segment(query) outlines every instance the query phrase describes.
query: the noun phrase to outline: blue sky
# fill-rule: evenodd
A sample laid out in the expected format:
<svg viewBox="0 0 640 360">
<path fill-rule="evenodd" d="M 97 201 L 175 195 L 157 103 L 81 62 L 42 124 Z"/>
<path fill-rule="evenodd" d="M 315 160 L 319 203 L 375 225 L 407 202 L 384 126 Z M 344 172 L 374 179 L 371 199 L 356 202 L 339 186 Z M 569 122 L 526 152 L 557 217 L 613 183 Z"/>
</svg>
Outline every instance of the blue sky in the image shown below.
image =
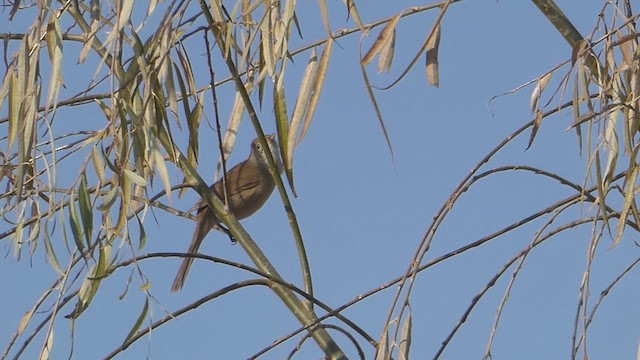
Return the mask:
<svg viewBox="0 0 640 360">
<path fill-rule="evenodd" d="M 294 170 L 298 196 L 293 202 L 311 262 L 316 297 L 336 307 L 403 274 L 434 215 L 471 168 L 509 134 L 530 120 L 529 99 L 533 86 L 493 101 L 489 112 L 489 100 L 539 76 L 572 56 L 570 47 L 530 1 L 465 1 L 452 5 L 443 23 L 440 53 L 440 88 L 428 87 L 423 66 L 419 65 L 398 86 L 377 94 L 395 152 L 395 169 L 362 81 L 358 63 L 359 34 L 341 38 L 335 48 L 322 100 L 309 134 L 296 153 Z M 572 334 L 591 236 L 590 224 L 563 232 L 532 251 L 512 288 L 491 353 L 497 359 L 567 358 L 571 355 Z M 269 289 L 249 287 L 210 302 L 157 329 L 123 353 L 120 359 L 247 358 L 300 325 Z M 549 216 L 433 267 L 419 275 L 411 298 L 413 326 L 413 358 L 432 358 L 474 298 L 506 262 L 526 247 Z M 573 194 L 573 190 L 547 178 L 524 172 L 507 172 L 489 177 L 472 187 L 456 204 L 436 236 L 426 261 L 468 244 Z M 145 299 L 136 273 L 125 299 L 119 300 L 134 269 L 120 269 L 102 283 L 97 299 L 75 324 L 74 359 L 101 358 L 119 346 L 141 310 Z M 507 165 L 527 165 L 539 167 L 582 184 L 586 170 L 586 157 L 581 157 L 575 132 L 566 130 L 574 118 L 569 111 L 546 119 L 532 147 L 528 150 L 529 131 L 512 141 L 484 169 Z M 637 299 L 637 271 L 632 271 L 604 301 L 589 331 L 588 354 L 591 359 L 634 357 L 638 344 L 638 312 L 633 310 Z M 153 300 L 150 314 L 154 321 L 208 293 L 252 276 L 220 265 L 196 261 L 184 290 L 176 295 L 169 292 L 180 259 L 152 259 L 139 264 L 152 283 Z M 0 260 L 0 284 L 7 290 L 0 319 L 0 339 L 10 339 L 23 315 L 56 278 L 41 247 L 32 259 L 14 260 L 10 255 Z M 276 193 L 262 210 L 242 223 L 286 280 L 302 287 L 297 254 L 285 212 Z M 485 295 L 444 352 L 442 359 L 480 358 L 484 353 L 498 307 L 514 270 L 512 266 Z M 599 245 L 592 272 L 590 310 L 602 291 L 637 256 L 631 232 L 616 248 L 606 235 Z M 428 11 L 400 21 L 395 60 L 390 74 L 376 75 L 375 64 L 369 67 L 370 80 L 381 87 L 393 81 L 418 49 L 437 15 Z M 186 251 L 195 223 L 157 210 L 146 218 L 147 252 Z M 343 313 L 377 339 L 382 330 L 396 287 L 356 304 Z M 593 30 L 603 2 L 557 1 L 585 37 Z M 325 36 L 316 1 L 298 5 L 304 39 L 295 41 L 303 44 Z M 249 264 L 249 258 L 220 233 L 210 233 L 200 252 Z M 368 23 L 423 2 L 359 2 L 362 19 Z M 67 358 L 70 352 L 69 321 L 60 317 L 55 323 L 56 345 L 52 358 Z M 230 164 L 246 158 L 254 133 L 251 124 L 245 120 Z M 291 65 L 288 85 L 291 110 L 308 55 L 302 55 Z M 74 70 L 75 58 L 64 75 L 68 84 L 84 84 L 93 75 L 90 64 Z M 198 47 L 190 55 L 204 86 L 208 80 L 201 38 L 189 44 Z M 341 2 L 329 2 L 334 30 L 351 27 Z M 201 132 L 202 153 L 217 159 L 213 133 L 205 123 Z M 594 212 L 587 203 L 558 218 L 553 227 Z M 267 359 L 283 359 L 295 345 L 297 337 L 263 356 Z M 259 115 L 268 133 L 276 131 L 271 106 L 267 102 Z M 220 92 L 222 119 L 226 119 L 233 100 L 229 88 Z M 297 358 L 314 359 L 323 355 L 311 340 Z M 194 191 L 173 205 L 186 211 L 199 199 Z M 61 128 L 83 120 L 74 108 L 66 120 L 58 115 Z M 351 359 L 357 354 L 344 336 L 332 333 Z M 215 164 L 202 162 L 198 171 L 211 182 Z M 21 18 L 0 27 L 0 32 L 20 32 Z M 543 103 L 569 69 L 565 66 L 554 77 Z M 40 350 L 40 344 L 27 351 L 24 358 L 34 358 Z M 363 41 L 365 49 L 372 44 L 380 28 Z M 369 359 L 374 349 L 359 337 Z M 174 170 L 171 180 L 179 183 L 183 176 Z M 75 167 L 61 177 L 77 175 Z M 78 92 L 70 86 L 66 96 Z M 44 343 L 41 334 L 35 344 Z"/>
</svg>

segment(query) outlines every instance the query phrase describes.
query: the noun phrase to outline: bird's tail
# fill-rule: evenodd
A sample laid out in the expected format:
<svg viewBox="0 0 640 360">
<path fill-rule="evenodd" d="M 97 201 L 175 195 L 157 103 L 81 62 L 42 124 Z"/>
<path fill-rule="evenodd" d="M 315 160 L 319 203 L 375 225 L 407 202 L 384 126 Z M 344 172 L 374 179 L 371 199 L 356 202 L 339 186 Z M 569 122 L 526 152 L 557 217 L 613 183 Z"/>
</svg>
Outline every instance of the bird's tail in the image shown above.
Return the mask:
<svg viewBox="0 0 640 360">
<path fill-rule="evenodd" d="M 198 213 L 198 219 L 192 240 L 188 250 L 188 254 L 196 254 L 202 242 L 213 226 L 217 223 L 215 220 L 215 216 L 212 216 L 211 210 L 207 207 Z M 193 257 L 185 257 L 183 260 L 172 286 L 172 292 L 176 292 L 182 289 L 189 271 L 194 259 Z"/>
</svg>

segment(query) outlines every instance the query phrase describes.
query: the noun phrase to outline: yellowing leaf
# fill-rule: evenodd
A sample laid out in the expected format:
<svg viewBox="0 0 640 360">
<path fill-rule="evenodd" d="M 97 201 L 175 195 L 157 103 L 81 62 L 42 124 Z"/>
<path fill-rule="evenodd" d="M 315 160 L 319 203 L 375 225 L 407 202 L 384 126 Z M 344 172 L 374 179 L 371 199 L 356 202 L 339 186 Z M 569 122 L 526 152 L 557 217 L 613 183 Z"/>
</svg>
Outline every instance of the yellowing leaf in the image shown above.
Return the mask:
<svg viewBox="0 0 640 360">
<path fill-rule="evenodd" d="M 29 323 L 33 315 L 33 310 L 29 310 L 31 311 L 27 311 L 23 317 L 21 319 L 17 334 L 20 335 L 25 330 Z"/>
</svg>

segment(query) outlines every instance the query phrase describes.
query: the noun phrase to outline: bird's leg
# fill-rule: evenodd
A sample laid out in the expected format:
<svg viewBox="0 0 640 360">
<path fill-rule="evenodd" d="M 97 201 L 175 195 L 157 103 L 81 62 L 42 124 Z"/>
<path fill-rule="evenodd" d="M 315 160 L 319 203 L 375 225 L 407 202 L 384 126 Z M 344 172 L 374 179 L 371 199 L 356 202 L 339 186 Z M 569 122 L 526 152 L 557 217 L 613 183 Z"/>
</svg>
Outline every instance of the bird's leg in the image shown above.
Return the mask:
<svg viewBox="0 0 640 360">
<path fill-rule="evenodd" d="M 226 234 L 229 238 L 232 244 L 234 245 L 238 242 L 237 241 L 230 231 L 230 230 L 220 224 L 218 224 L 214 226 L 215 229 L 220 231 Z"/>
</svg>

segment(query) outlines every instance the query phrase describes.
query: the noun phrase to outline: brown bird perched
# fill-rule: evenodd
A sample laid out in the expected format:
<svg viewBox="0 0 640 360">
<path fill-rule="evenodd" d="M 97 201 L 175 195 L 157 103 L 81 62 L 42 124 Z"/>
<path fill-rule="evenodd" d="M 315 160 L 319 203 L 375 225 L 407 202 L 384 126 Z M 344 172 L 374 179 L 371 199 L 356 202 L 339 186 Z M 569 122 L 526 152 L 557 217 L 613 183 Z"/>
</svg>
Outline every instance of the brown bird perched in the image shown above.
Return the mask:
<svg viewBox="0 0 640 360">
<path fill-rule="evenodd" d="M 269 171 L 269 167 L 263 147 L 257 138 L 251 143 L 251 151 L 248 159 L 240 163 L 227 172 L 226 176 L 227 190 L 227 204 L 229 209 L 235 216 L 239 220 L 249 217 L 259 210 L 265 203 L 272 193 L 275 187 L 275 182 Z M 220 222 L 213 211 L 204 200 L 200 200 L 199 205 L 196 228 L 187 253 L 196 254 L 203 240 L 212 228 L 219 228 Z M 183 260 L 172 287 L 173 292 L 181 290 L 194 258 L 188 257 Z M 267 142 L 280 174 L 283 170 L 283 166 L 274 134 L 266 136 Z M 222 179 L 211 186 L 216 195 L 224 202 L 224 191 Z"/>
</svg>

